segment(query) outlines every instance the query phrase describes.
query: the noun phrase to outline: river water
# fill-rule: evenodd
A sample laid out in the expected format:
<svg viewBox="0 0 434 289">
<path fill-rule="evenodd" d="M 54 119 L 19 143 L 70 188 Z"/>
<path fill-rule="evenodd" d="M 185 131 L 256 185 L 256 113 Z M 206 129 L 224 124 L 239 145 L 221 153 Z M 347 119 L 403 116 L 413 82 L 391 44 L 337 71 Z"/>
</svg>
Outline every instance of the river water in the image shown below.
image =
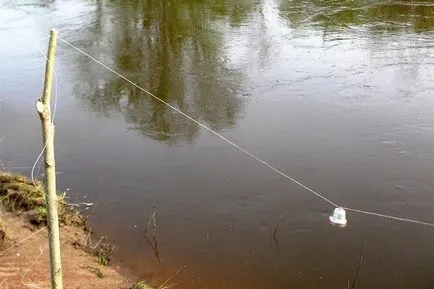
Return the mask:
<svg viewBox="0 0 434 289">
<path fill-rule="evenodd" d="M 45 50 L 49 28 L 56 27 L 61 37 L 194 118 L 340 205 L 434 223 L 434 3 L 430 1 L 241 0 L 113 1 L 95 0 L 3 1 L 0 6 L 0 137 L 5 137 L 0 145 L 1 168 L 28 175 L 41 148 L 40 125 L 35 109 L 35 100 L 42 92 Z M 117 257 L 123 265 L 155 286 L 173 284 L 178 288 L 344 288 L 353 280 L 363 245 L 365 249 L 358 279 L 359 288 L 434 288 L 434 228 L 348 212 L 348 227 L 340 228 L 330 225 L 328 219 L 333 207 L 149 96 L 64 43 L 59 41 L 56 63 L 56 150 L 59 190 L 66 190 L 75 201 L 97 204 L 89 222 L 94 231 L 106 233 L 109 239 L 118 245 Z M 154 206 L 159 260 L 143 235 Z M 41 179 L 41 171 L 38 165 L 34 173 Z"/>
</svg>

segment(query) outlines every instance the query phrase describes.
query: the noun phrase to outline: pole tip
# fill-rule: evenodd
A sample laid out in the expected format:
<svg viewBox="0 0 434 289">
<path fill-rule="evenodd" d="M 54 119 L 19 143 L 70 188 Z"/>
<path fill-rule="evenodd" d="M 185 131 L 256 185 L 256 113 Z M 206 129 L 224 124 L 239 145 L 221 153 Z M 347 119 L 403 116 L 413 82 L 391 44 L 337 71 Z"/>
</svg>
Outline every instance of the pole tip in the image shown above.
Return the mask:
<svg viewBox="0 0 434 289">
<path fill-rule="evenodd" d="M 57 35 L 58 33 L 57 29 L 53 28 L 50 30 L 50 34 L 53 35 L 53 34 Z"/>
</svg>

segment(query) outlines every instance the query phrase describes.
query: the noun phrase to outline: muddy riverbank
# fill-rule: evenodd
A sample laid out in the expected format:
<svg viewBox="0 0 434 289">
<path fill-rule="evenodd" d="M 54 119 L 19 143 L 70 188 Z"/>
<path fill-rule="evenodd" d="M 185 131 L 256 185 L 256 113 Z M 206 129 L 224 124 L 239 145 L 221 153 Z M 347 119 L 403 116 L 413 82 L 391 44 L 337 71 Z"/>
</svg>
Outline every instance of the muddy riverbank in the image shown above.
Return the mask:
<svg viewBox="0 0 434 289">
<path fill-rule="evenodd" d="M 0 172 L 0 288 L 50 288 L 49 256 L 46 220 L 46 211 L 43 194 L 39 183 L 35 186 L 24 177 Z M 61 228 L 61 246 L 64 288 L 133 288 L 133 277 L 128 275 L 127 271 L 123 270 L 118 266 L 109 265 L 112 253 L 115 247 L 102 238 L 96 238 L 88 229 L 85 218 L 69 205 L 64 200 L 63 195 L 59 195 L 59 200 Z"/>
</svg>

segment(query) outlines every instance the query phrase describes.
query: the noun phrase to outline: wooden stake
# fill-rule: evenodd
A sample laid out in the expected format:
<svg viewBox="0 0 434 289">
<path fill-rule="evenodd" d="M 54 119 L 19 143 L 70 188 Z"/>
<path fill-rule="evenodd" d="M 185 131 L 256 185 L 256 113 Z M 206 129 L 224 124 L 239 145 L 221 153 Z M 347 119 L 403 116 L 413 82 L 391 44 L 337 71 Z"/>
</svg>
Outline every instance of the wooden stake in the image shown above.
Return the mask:
<svg viewBox="0 0 434 289">
<path fill-rule="evenodd" d="M 60 237 L 58 217 L 58 208 L 56 184 L 55 155 L 54 157 L 54 125 L 51 118 L 51 96 L 55 55 L 57 43 L 57 32 L 53 28 L 50 32 L 50 36 L 46 66 L 43 97 L 37 100 L 37 110 L 41 120 L 42 128 L 43 143 L 45 148 L 44 155 L 45 174 L 44 185 L 47 210 L 47 216 L 49 243 L 50 259 L 51 289 L 63 289 L 60 247 Z"/>
</svg>

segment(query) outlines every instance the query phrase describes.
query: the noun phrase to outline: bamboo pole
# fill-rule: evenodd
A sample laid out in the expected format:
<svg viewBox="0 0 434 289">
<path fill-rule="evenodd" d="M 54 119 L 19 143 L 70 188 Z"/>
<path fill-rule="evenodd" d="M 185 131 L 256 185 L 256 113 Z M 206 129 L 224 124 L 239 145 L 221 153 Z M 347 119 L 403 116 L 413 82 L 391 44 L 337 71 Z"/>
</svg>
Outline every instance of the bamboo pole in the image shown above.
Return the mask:
<svg viewBox="0 0 434 289">
<path fill-rule="evenodd" d="M 53 80 L 54 61 L 57 43 L 57 31 L 53 29 L 50 32 L 50 36 L 46 66 L 43 97 L 37 100 L 37 110 L 41 120 L 43 141 L 45 149 L 44 153 L 45 173 L 44 185 L 47 210 L 47 216 L 49 243 L 50 261 L 51 285 L 51 289 L 63 289 L 61 262 L 60 245 L 60 237 L 58 217 L 58 206 L 56 188 L 56 175 L 54 149 L 54 125 L 51 118 L 51 111 L 50 107 L 51 101 L 51 95 Z"/>
</svg>

